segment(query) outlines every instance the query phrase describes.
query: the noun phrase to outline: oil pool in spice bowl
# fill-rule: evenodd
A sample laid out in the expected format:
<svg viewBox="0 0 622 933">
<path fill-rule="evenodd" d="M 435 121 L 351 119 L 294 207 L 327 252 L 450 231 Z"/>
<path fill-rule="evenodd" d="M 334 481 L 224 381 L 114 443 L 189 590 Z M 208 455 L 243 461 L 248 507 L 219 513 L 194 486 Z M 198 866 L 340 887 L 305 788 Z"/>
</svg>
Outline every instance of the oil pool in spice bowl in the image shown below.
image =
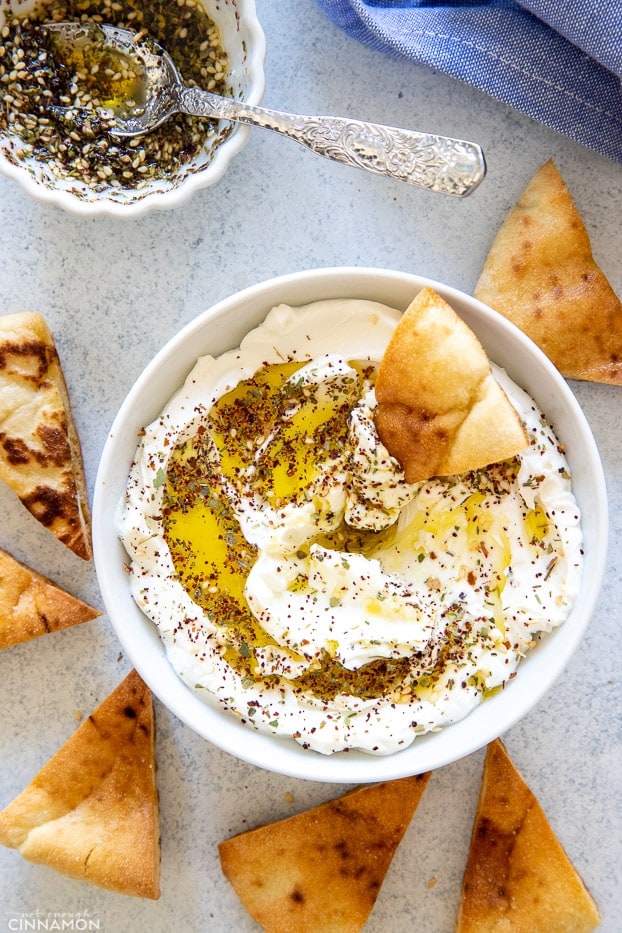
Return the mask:
<svg viewBox="0 0 622 933">
<path fill-rule="evenodd" d="M 376 367 L 401 315 L 375 302 L 336 299 L 296 308 L 281 304 L 231 352 L 201 358 L 158 419 L 145 428 L 127 484 L 119 533 L 131 559 L 132 598 L 157 626 L 172 667 L 199 696 L 214 698 L 251 727 L 280 736 L 292 736 L 305 748 L 328 754 L 348 748 L 386 756 L 407 747 L 420 736 L 459 720 L 515 676 L 521 661 L 540 637 L 566 622 L 580 589 L 583 563 L 581 520 L 563 447 L 536 404 L 499 369 L 494 372 L 525 424 L 530 444 L 519 456 L 484 469 L 410 485 L 377 436 L 374 421 Z"/>
<path fill-rule="evenodd" d="M 124 190 L 139 191 L 155 180 L 171 176 L 192 161 L 215 133 L 215 124 L 208 119 L 179 114 L 151 133 L 141 138 L 122 142 L 109 135 L 110 112 L 123 96 L 131 95 L 136 89 L 136 75 L 112 55 L 95 58 L 79 54 L 63 61 L 49 36 L 37 30 L 37 24 L 62 21 L 107 23 L 148 33 L 170 53 L 186 82 L 231 97 L 228 81 L 229 65 L 219 30 L 199 0 L 106 0 L 102 3 L 77 0 L 54 0 L 36 5 L 27 15 L 7 11 L 1 34 L 0 57 L 0 131 L 13 137 L 11 146 L 5 149 L 5 157 L 17 164 L 35 164 L 50 186 L 60 182 L 80 198 L 85 190 L 101 194 Z M 72 190 L 71 179 L 79 183 Z"/>
</svg>

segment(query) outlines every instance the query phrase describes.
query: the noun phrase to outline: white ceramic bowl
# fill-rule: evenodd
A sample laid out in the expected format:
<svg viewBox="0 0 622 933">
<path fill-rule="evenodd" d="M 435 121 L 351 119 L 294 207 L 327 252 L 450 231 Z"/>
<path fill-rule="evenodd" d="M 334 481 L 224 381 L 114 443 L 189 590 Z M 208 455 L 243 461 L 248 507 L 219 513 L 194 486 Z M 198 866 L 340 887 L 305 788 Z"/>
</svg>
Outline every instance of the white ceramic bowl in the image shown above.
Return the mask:
<svg viewBox="0 0 622 933">
<path fill-rule="evenodd" d="M 601 462 L 589 427 L 568 384 L 535 345 L 505 319 L 472 298 L 449 287 L 410 274 L 363 268 L 311 270 L 267 281 L 227 298 L 192 321 L 158 353 L 132 388 L 113 425 L 105 446 L 96 482 L 93 510 L 95 561 L 104 603 L 126 655 L 162 702 L 197 733 L 233 755 L 264 768 L 300 778 L 350 783 L 379 781 L 427 771 L 463 757 L 502 734 L 529 711 L 552 686 L 578 647 L 595 606 L 604 573 L 608 533 L 607 499 Z M 509 375 L 531 395 L 552 422 L 567 454 L 573 475 L 575 493 L 583 514 L 585 565 L 581 590 L 571 616 L 523 661 L 516 677 L 503 691 L 483 703 L 465 719 L 437 733 L 416 738 L 411 747 L 385 758 L 349 751 L 327 756 L 301 748 L 295 741 L 261 734 L 242 724 L 232 715 L 199 699 L 176 675 L 166 659 L 156 628 L 134 604 L 124 564 L 128 557 L 118 540 L 115 523 L 141 427 L 152 421 L 182 382 L 200 354 L 218 354 L 238 346 L 242 337 L 263 320 L 270 308 L 282 302 L 297 305 L 328 298 L 362 298 L 376 300 L 404 310 L 423 285 L 431 285 L 453 306 L 478 336 L 492 360 L 506 369 Z"/>
<path fill-rule="evenodd" d="M 18 182 L 27 193 L 38 200 L 56 205 L 72 213 L 89 216 L 108 215 L 120 218 L 136 217 L 152 209 L 170 209 L 182 204 L 198 189 L 214 184 L 222 177 L 232 159 L 248 139 L 250 128 L 237 123 L 232 129 L 227 121 L 220 121 L 217 131 L 207 142 L 199 154 L 175 173 L 153 181 L 140 190 L 124 189 L 99 193 L 69 178 L 61 180 L 47 173 L 41 163 L 31 158 L 15 162 L 10 153 L 18 146 L 15 136 L 0 131 L 0 172 Z M 265 88 L 264 65 L 266 48 L 264 35 L 256 15 L 255 0 L 201 0 L 208 14 L 220 29 L 223 46 L 229 57 L 230 69 L 227 81 L 233 96 L 250 104 L 260 104 Z M 0 8 L 0 30 L 4 24 L 7 9 L 15 9 L 21 16 L 37 5 L 35 0 L 10 0 Z"/>
</svg>

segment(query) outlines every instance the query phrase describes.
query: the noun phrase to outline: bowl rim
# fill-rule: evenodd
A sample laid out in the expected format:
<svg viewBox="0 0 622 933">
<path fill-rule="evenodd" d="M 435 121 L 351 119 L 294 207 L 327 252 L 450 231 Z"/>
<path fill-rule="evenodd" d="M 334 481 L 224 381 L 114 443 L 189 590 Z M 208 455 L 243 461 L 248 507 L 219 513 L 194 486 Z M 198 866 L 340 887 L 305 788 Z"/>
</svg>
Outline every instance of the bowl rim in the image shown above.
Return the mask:
<svg viewBox="0 0 622 933">
<path fill-rule="evenodd" d="M 0 174 L 16 182 L 23 191 L 37 202 L 56 206 L 76 216 L 87 217 L 99 216 L 121 219 L 132 219 L 142 216 L 152 210 L 163 211 L 173 209 L 184 204 L 201 188 L 213 186 L 222 178 L 231 162 L 247 143 L 251 132 L 251 126 L 236 123 L 228 135 L 217 147 L 212 157 L 203 169 L 186 175 L 178 188 L 147 193 L 139 198 L 123 203 L 112 201 L 105 197 L 83 200 L 64 188 L 45 187 L 22 164 L 13 162 L 0 150 Z M 266 82 L 265 78 L 266 38 L 256 12 L 256 0 L 235 0 L 239 9 L 238 22 L 243 21 L 249 37 L 247 44 L 247 65 L 249 80 L 245 93 L 245 102 L 251 105 L 259 105 L 263 99 Z M 2 20 L 4 11 L 0 10 Z"/>
<path fill-rule="evenodd" d="M 608 542 L 608 502 L 602 463 L 589 424 L 572 390 L 544 353 L 504 317 L 460 290 L 416 274 L 371 267 L 346 266 L 311 269 L 267 279 L 224 298 L 189 322 L 156 353 L 130 389 L 114 420 L 102 452 L 93 495 L 93 537 L 95 565 L 105 609 L 128 658 L 155 694 L 179 719 L 212 744 L 242 760 L 267 770 L 297 778 L 336 783 L 370 783 L 433 770 L 478 750 L 508 730 L 543 698 L 562 674 L 582 640 L 597 603 L 604 576 Z M 172 670 L 155 627 L 133 603 L 122 564 L 125 552 L 115 533 L 115 520 L 141 427 L 157 416 L 199 356 L 214 345 L 214 354 L 230 349 L 278 303 L 301 304 L 327 297 L 366 297 L 404 308 L 421 287 L 433 287 L 467 320 L 486 348 L 506 342 L 508 356 L 500 361 L 514 379 L 512 369 L 528 360 L 527 374 L 520 381 L 554 423 L 561 417 L 572 436 L 559 438 L 565 443 L 577 441 L 581 444 L 580 458 L 571 447 L 567 452 L 574 478 L 590 492 L 590 538 L 586 541 L 584 573 L 579 599 L 568 620 L 540 643 L 521 664 L 518 676 L 500 693 L 481 704 L 466 717 L 434 734 L 417 737 L 408 748 L 385 757 L 359 752 L 340 752 L 329 756 L 304 749 L 294 741 L 263 734 L 243 725 L 232 714 L 201 701 Z M 154 380 L 166 373 L 166 390 L 153 391 Z M 539 397 L 546 387 L 546 403 Z M 148 399 L 149 413 L 142 407 Z"/>
</svg>

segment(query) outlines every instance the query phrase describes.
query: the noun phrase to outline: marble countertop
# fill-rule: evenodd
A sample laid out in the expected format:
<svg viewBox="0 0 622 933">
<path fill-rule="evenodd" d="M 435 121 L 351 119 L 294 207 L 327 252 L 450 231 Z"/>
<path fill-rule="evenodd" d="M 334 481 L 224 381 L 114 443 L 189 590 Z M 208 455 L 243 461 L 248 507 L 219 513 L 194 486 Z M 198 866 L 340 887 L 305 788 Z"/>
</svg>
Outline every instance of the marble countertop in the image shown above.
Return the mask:
<svg viewBox="0 0 622 933">
<path fill-rule="evenodd" d="M 489 175 L 468 199 L 445 198 L 320 159 L 291 142 L 257 129 L 218 186 L 204 190 L 175 212 L 156 212 L 132 221 L 79 218 L 30 200 L 11 180 L 0 179 L 0 308 L 5 314 L 30 309 L 44 313 L 56 337 L 81 438 L 90 492 L 109 426 L 126 393 L 151 357 L 176 331 L 216 301 L 244 287 L 276 275 L 320 266 L 365 265 L 412 271 L 471 292 L 495 231 L 531 176 L 544 161 L 553 156 L 586 222 L 596 257 L 618 294 L 622 294 L 622 168 L 449 78 L 368 50 L 335 28 L 314 4 L 258 0 L 258 12 L 268 40 L 265 105 L 300 112 L 342 114 L 478 140 L 486 153 Z M 0 848 L 0 931 L 39 928 L 63 916 L 68 929 L 97 929 L 110 933 L 257 930 L 219 870 L 216 844 L 235 832 L 293 813 L 343 793 L 345 787 L 291 779 L 260 770 L 227 755 L 198 737 L 156 701 L 162 842 L 162 896 L 157 903 L 114 895 L 25 862 L 15 851 Z M 609 561 L 603 592 L 582 646 L 548 695 L 504 737 L 508 750 L 539 799 L 555 831 L 599 903 L 605 933 L 619 933 L 622 913 L 622 850 L 620 636 L 622 517 L 622 442 L 619 388 L 572 382 L 599 446 L 607 479 L 611 513 Z M 91 713 L 130 669 L 105 614 L 96 621 L 4 651 L 0 659 L 0 808 L 8 804 L 75 729 L 80 715 Z M 453 928 L 483 759 L 481 752 L 435 773 L 388 874 L 366 929 L 369 933 L 450 932 Z M 102 606 L 95 572 L 53 541 L 4 488 L 0 490 L 0 545 L 91 603 Z"/>
</svg>

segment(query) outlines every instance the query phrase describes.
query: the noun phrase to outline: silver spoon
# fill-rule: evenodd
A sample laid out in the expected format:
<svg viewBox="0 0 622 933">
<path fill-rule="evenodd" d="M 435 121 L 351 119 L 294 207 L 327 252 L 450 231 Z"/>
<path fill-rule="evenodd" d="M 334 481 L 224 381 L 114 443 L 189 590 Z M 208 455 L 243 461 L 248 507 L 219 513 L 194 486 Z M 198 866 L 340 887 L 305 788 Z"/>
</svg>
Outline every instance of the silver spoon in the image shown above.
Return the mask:
<svg viewBox="0 0 622 933">
<path fill-rule="evenodd" d="M 288 137 L 321 156 L 437 192 L 462 197 L 471 193 L 485 177 L 486 167 L 481 147 L 473 142 L 334 116 L 307 116 L 287 113 L 250 105 L 184 84 L 170 56 L 150 37 L 113 26 L 90 23 L 53 23 L 38 27 L 52 35 L 56 49 L 71 53 L 72 48 L 90 43 L 95 47 L 112 49 L 138 67 L 142 85 L 138 105 L 115 109 L 111 134 L 122 139 L 149 133 L 176 112 L 249 124 L 270 129 Z"/>
</svg>

